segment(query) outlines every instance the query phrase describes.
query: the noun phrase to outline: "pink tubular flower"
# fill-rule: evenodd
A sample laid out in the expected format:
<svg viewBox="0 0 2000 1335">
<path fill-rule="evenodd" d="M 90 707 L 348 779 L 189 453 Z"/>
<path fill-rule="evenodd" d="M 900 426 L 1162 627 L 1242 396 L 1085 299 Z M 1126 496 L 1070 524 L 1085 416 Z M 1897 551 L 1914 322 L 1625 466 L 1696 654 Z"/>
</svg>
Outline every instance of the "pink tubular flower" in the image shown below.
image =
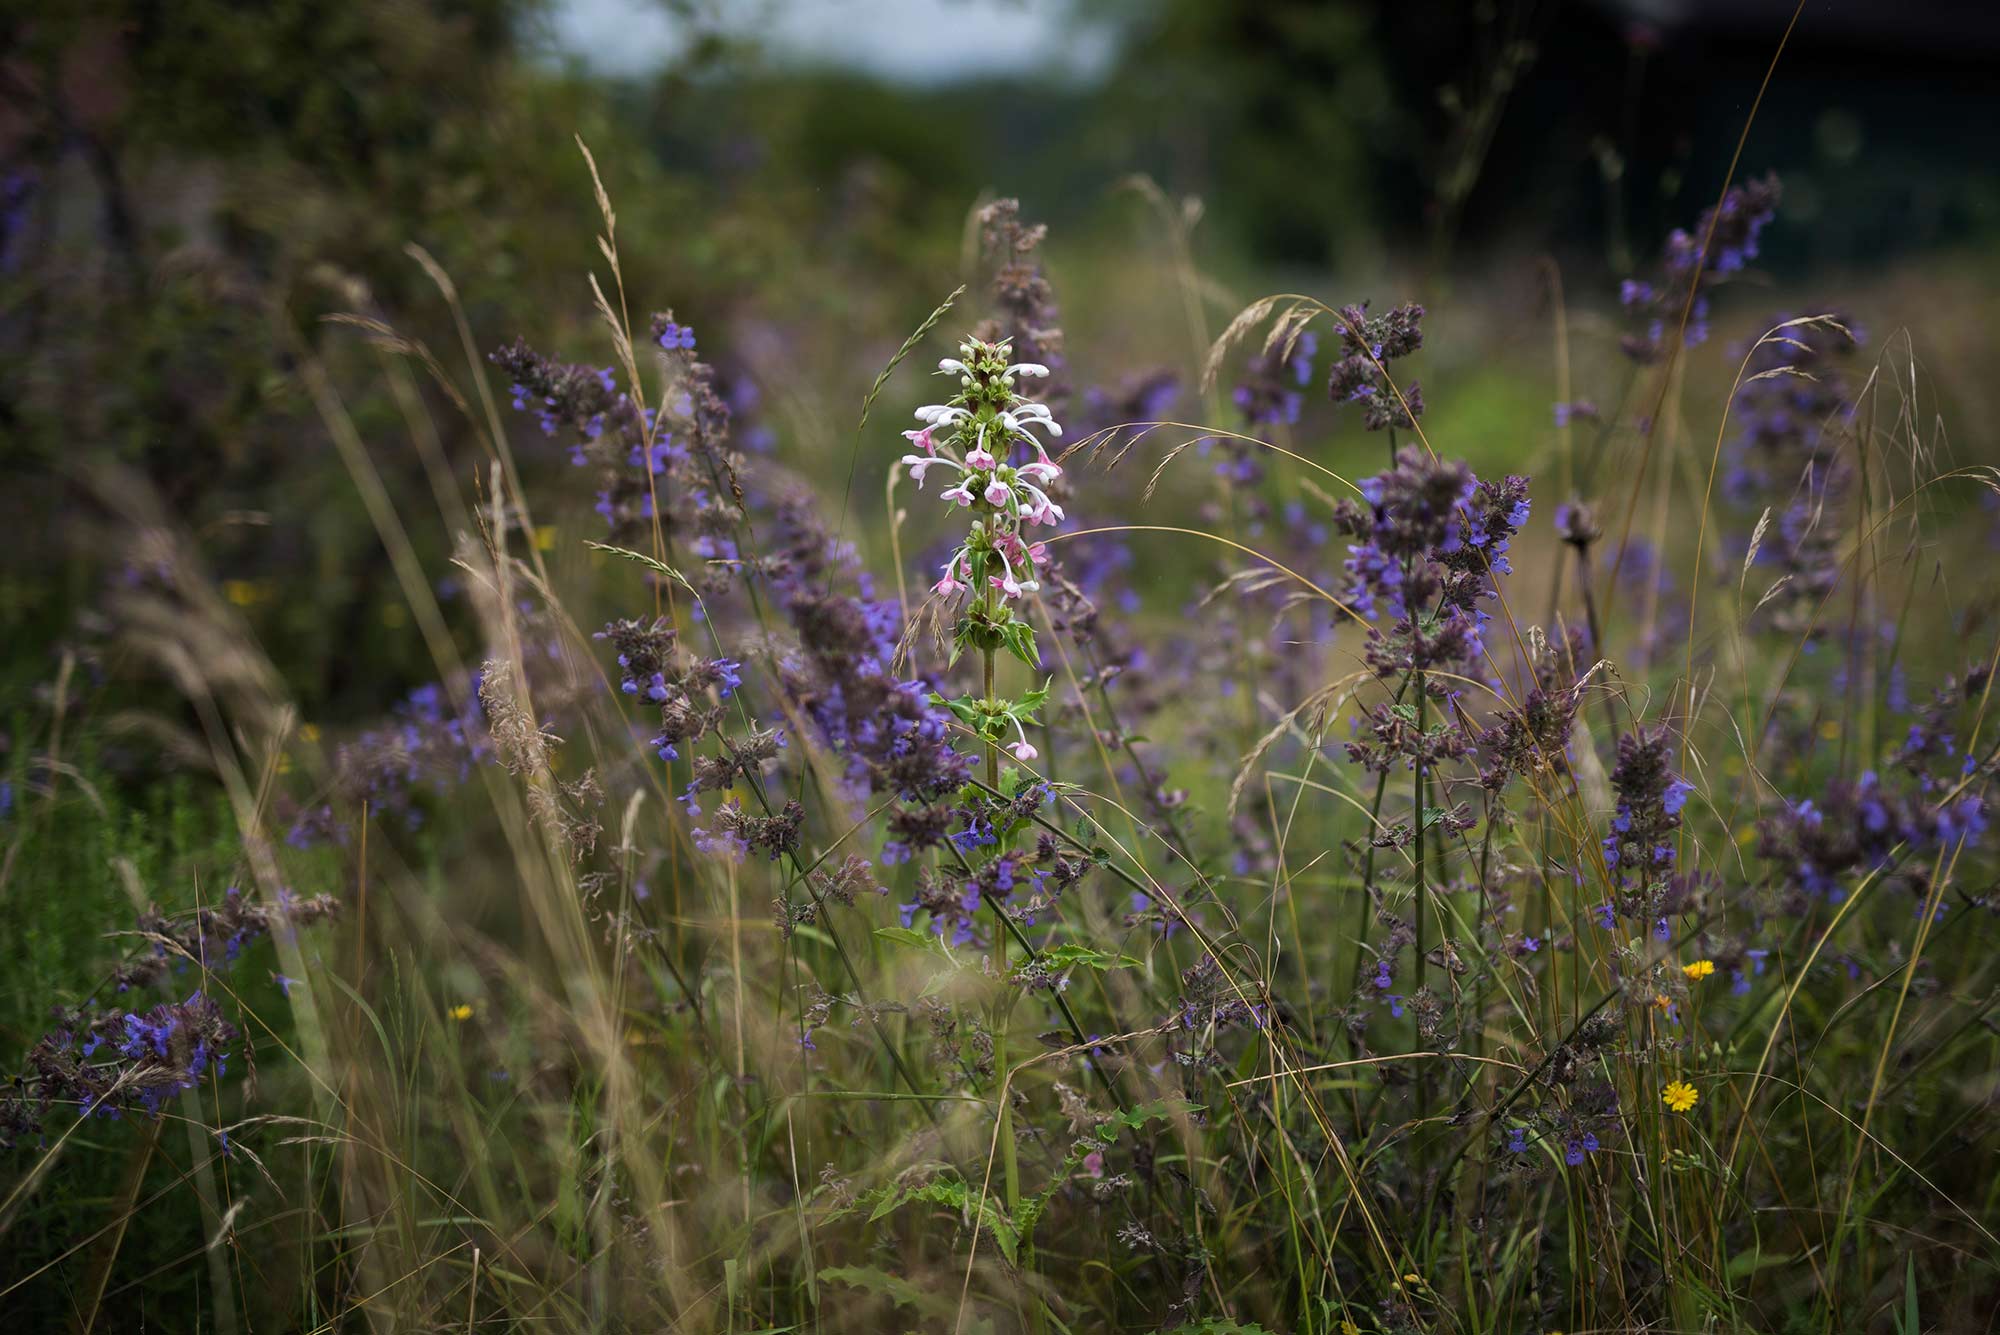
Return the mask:
<svg viewBox="0 0 2000 1335">
<path fill-rule="evenodd" d="M 933 467 L 941 465 L 955 468 L 959 466 L 949 459 L 933 456 L 921 456 L 912 454 L 903 456 L 902 463 L 909 468 L 912 479 L 922 488 L 926 471 Z"/>
<path fill-rule="evenodd" d="M 960 551 L 944 564 L 942 576 L 933 587 L 933 592 L 945 596 L 952 596 L 964 591 L 970 587 L 958 578 L 963 555 Z"/>
<path fill-rule="evenodd" d="M 984 492 L 984 498 L 990 504 L 996 507 L 1006 507 L 1012 496 L 1012 491 L 1006 484 L 995 478 L 989 482 Z"/>
<path fill-rule="evenodd" d="M 932 437 L 932 429 L 929 425 L 920 429 L 903 432 L 905 439 L 928 454 L 936 454 L 936 445 Z"/>
<path fill-rule="evenodd" d="M 997 462 L 994 456 L 983 447 L 979 445 L 966 455 L 966 465 L 971 469 L 984 471 L 993 469 Z"/>
</svg>

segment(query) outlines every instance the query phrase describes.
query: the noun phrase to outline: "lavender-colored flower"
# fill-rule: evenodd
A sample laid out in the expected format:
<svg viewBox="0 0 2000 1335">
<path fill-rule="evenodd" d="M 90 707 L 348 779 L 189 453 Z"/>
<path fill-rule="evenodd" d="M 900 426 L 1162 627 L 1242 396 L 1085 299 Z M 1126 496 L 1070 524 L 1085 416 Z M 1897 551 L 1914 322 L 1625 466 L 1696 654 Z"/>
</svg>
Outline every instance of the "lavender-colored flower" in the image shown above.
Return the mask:
<svg viewBox="0 0 2000 1335">
<path fill-rule="evenodd" d="M 1357 403 L 1363 407 L 1365 427 L 1370 430 L 1413 427 L 1424 408 L 1417 381 L 1398 384 L 1391 380 L 1386 365 L 1421 348 L 1423 307 L 1412 302 L 1372 317 L 1367 314 L 1367 302 L 1340 311 L 1341 356 L 1332 366 L 1328 384 L 1329 395 L 1335 403 Z"/>
<path fill-rule="evenodd" d="M 1602 840 L 1603 855 L 1615 890 L 1615 906 L 1620 915 L 1653 923 L 1680 907 L 1673 873 L 1676 854 L 1673 840 L 1682 822 L 1681 814 L 1692 786 L 1672 772 L 1670 736 L 1662 729 L 1643 729 L 1621 736 L 1611 782 L 1618 802 L 1611 824 L 1611 833 Z"/>
<path fill-rule="evenodd" d="M 1703 212 L 1691 232 L 1677 229 L 1668 235 L 1654 280 L 1625 279 L 1619 301 L 1638 328 L 1624 337 L 1620 344 L 1626 355 L 1642 363 L 1656 361 L 1664 352 L 1670 326 L 1677 326 L 1692 295 L 1684 336 L 1686 346 L 1695 347 L 1707 339 L 1709 310 L 1707 289 L 1742 269 L 1758 255 L 1761 232 L 1774 216 L 1781 191 L 1775 174 L 1728 189 L 1719 205 Z"/>
</svg>

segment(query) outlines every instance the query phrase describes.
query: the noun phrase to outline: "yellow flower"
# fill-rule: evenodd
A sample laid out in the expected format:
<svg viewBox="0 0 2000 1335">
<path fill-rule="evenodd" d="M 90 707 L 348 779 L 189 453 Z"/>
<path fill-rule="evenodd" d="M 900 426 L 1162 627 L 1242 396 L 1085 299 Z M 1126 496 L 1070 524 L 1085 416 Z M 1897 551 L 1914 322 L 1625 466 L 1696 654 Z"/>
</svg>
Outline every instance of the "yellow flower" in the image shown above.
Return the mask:
<svg viewBox="0 0 2000 1335">
<path fill-rule="evenodd" d="M 534 531 L 534 545 L 536 550 L 544 552 L 551 551 L 555 548 L 558 536 L 558 529 L 552 525 L 538 526 Z"/>
<path fill-rule="evenodd" d="M 223 581 L 222 587 L 224 595 L 231 604 L 240 607 L 250 607 L 269 600 L 272 586 L 270 581 L 259 580 L 231 579 Z"/>
<path fill-rule="evenodd" d="M 1699 959 L 1683 966 L 1683 972 L 1690 981 L 1699 981 L 1713 975 L 1716 967 L 1713 961 L 1708 959 Z"/>
<path fill-rule="evenodd" d="M 316 724 L 304 723 L 299 727 L 298 734 L 300 740 L 309 744 L 318 742 L 321 737 L 321 730 Z"/>
<path fill-rule="evenodd" d="M 468 1020 L 474 1015 L 474 1007 L 468 1003 L 462 1003 L 451 1008 L 448 1012 L 450 1018 L 461 1023 Z"/>
<path fill-rule="evenodd" d="M 1340 1335 L 1361 1335 L 1358 1326 L 1350 1320 L 1342 1319 L 1339 1324 Z"/>
<path fill-rule="evenodd" d="M 1699 1093 L 1693 1086 L 1683 1081 L 1676 1080 L 1669 1083 L 1663 1091 L 1663 1100 L 1670 1110 L 1677 1113 L 1683 1113 L 1691 1109 L 1698 1101 Z"/>
<path fill-rule="evenodd" d="M 1670 997 L 1664 994 L 1656 994 L 1653 1003 L 1655 1007 L 1664 1011 L 1670 1009 L 1673 1003 Z"/>
</svg>

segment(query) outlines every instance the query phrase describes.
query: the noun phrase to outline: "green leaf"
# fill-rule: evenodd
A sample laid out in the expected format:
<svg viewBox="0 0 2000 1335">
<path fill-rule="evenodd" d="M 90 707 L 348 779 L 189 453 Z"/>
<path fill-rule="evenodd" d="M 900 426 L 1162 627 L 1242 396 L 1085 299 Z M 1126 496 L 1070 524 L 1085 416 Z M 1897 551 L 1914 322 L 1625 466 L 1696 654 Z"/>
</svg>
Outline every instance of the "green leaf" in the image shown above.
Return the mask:
<svg viewBox="0 0 2000 1335">
<path fill-rule="evenodd" d="M 1111 954 L 1078 944 L 1066 943 L 1041 952 L 1039 959 L 1053 967 L 1064 968 L 1082 964 L 1102 971 L 1117 968 L 1136 967 L 1142 962 L 1128 956 Z"/>
<path fill-rule="evenodd" d="M 899 944 L 929 950 L 938 938 L 930 934 L 902 926 L 882 926 L 874 929 L 874 935 Z"/>
</svg>

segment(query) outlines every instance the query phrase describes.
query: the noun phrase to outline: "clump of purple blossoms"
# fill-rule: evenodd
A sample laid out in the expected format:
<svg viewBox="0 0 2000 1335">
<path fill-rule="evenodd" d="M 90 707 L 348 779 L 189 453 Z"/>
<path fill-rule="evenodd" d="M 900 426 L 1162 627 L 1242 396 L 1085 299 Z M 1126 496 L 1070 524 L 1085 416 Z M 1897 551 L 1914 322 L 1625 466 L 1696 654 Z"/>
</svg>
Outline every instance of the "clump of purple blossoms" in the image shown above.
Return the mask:
<svg viewBox="0 0 2000 1335">
<path fill-rule="evenodd" d="M 1303 403 L 1302 389 L 1312 382 L 1318 335 L 1308 329 L 1249 359 L 1231 397 L 1247 423 L 1258 425 L 1296 425 Z"/>
<path fill-rule="evenodd" d="M 1613 894 L 1612 901 L 1599 910 L 1600 920 L 1608 928 L 1612 915 L 1645 921 L 1660 932 L 1668 914 L 1681 911 L 1675 878 L 1676 834 L 1682 824 L 1682 812 L 1694 786 L 1673 772 L 1670 735 L 1663 729 L 1642 728 L 1619 737 L 1617 762 L 1610 777 L 1618 801 L 1608 834 L 1601 845 Z"/>
<path fill-rule="evenodd" d="M 201 907 L 185 918 L 172 919 L 151 908 L 139 914 L 138 932 L 152 942 L 151 950 L 119 966 L 111 976 L 117 993 L 156 983 L 193 962 L 205 969 L 219 970 L 234 964 L 243 951 L 261 939 L 326 920 L 338 912 L 340 902 L 328 894 L 302 899 L 281 889 L 273 903 L 254 901 L 230 886 L 219 905 Z"/>
<path fill-rule="evenodd" d="M 417 799 L 426 790 L 441 793 L 465 781 L 475 765 L 493 757 L 492 739 L 478 701 L 479 676 L 473 673 L 461 703 L 454 703 L 445 687 L 434 682 L 417 688 L 395 707 L 386 725 L 368 730 L 338 747 L 332 764 L 331 800 L 297 810 L 286 835 L 293 847 L 305 847 L 347 836 L 341 813 L 358 813 L 365 807 L 373 821 L 392 815 L 413 831 L 422 825 L 424 812 Z"/>
<path fill-rule="evenodd" d="M 1297 425 L 1303 403 L 1302 389 L 1311 383 L 1318 337 L 1310 330 L 1296 332 L 1267 350 L 1251 357 L 1231 395 L 1245 426 L 1253 430 L 1264 427 Z M 1216 465 L 1217 473 L 1235 483 L 1248 485 L 1256 482 L 1264 476 L 1255 446 L 1241 440 L 1223 439 L 1226 457 Z"/>
<path fill-rule="evenodd" d="M 1530 632 L 1534 679 L 1517 709 L 1506 709 L 1494 723 L 1480 732 L 1477 743 L 1481 759 L 1480 784 L 1490 793 L 1499 793 L 1514 777 L 1566 772 L 1570 761 L 1569 739 L 1583 700 L 1583 674 L 1588 671 L 1586 635 L 1573 627 L 1559 647 Z"/>
<path fill-rule="evenodd" d="M 1360 483 L 1364 504 L 1344 500 L 1334 512 L 1334 528 L 1350 537 L 1345 596 L 1355 612 L 1369 621 L 1392 618 L 1389 630 L 1372 626 L 1366 656 L 1380 677 L 1444 667 L 1484 678 L 1482 631 L 1490 616 L 1478 604 L 1494 595 L 1494 577 L 1512 570 L 1507 555 L 1512 539 L 1529 520 L 1528 479 L 1514 474 L 1498 482 L 1480 482 L 1464 464 L 1438 461 L 1416 447 L 1400 451 L 1395 467 Z"/>
<path fill-rule="evenodd" d="M 681 759 L 680 747 L 699 740 L 720 725 L 722 710 L 706 702 L 711 689 L 719 700 L 728 700 L 742 684 L 741 663 L 727 658 L 706 659 L 678 652 L 675 630 L 661 618 L 648 622 L 627 619 L 610 623 L 594 637 L 609 641 L 617 651 L 621 691 L 659 705 L 661 730 L 649 742 L 662 761 Z"/>
<path fill-rule="evenodd" d="M 929 683 L 900 676 L 895 670 L 904 622 L 899 605 L 872 597 L 864 579 L 861 593 L 851 594 L 834 589 L 835 578 L 852 563 L 851 553 L 838 549 L 808 500 L 798 497 L 779 506 L 780 552 L 772 558 L 772 586 L 798 637 L 798 653 L 784 657 L 779 666 L 780 684 L 788 698 L 812 720 L 823 742 L 844 759 L 846 784 L 856 793 L 875 792 L 924 803 L 957 791 L 971 775 L 971 760 L 952 746 L 948 712 L 929 703 Z"/>
<path fill-rule="evenodd" d="M 230 1048 L 241 1035 L 206 994 L 197 991 L 182 1002 L 165 1002 L 144 1011 L 94 1010 L 85 1006 L 58 1013 L 56 1026 L 29 1052 L 25 1070 L 0 1099 L 0 1149 L 9 1149 L 41 1132 L 48 1114 L 57 1107 L 71 1108 L 80 1117 L 118 1118 L 128 1112 L 157 1117 L 170 1099 L 195 1088 L 204 1075 L 224 1076 Z"/>
<path fill-rule="evenodd" d="M 1702 212 L 1692 232 L 1676 229 L 1669 234 L 1655 276 L 1649 280 L 1628 279 L 1621 285 L 1621 306 L 1640 327 L 1620 340 L 1625 355 L 1642 364 L 1656 362 L 1664 352 L 1671 326 L 1677 326 L 1692 294 L 1684 339 L 1686 347 L 1696 347 L 1707 339 L 1709 308 L 1707 289 L 1743 269 L 1758 255 L 1760 234 L 1774 215 L 1782 191 L 1775 173 L 1728 189 L 1719 205 Z"/>
<path fill-rule="evenodd" d="M 1824 632 L 1816 613 L 1840 579 L 1842 517 L 1853 491 L 1857 467 L 1845 446 L 1854 407 L 1846 366 L 1859 342 L 1844 318 L 1828 317 L 1790 325 L 1765 335 L 1750 352 L 1733 410 L 1743 429 L 1731 450 L 1726 486 L 1733 499 L 1755 505 L 1760 494 L 1783 498 L 1757 545 L 1757 564 L 1776 575 L 1762 604 L 1774 628 L 1789 635 L 1819 638 Z"/>
<path fill-rule="evenodd" d="M 1019 360 L 1044 366 L 1048 373 L 1041 387 L 1041 402 L 1060 413 L 1069 396 L 1063 335 L 1054 290 L 1036 253 L 1047 235 L 1047 225 L 1023 223 L 1018 199 L 1002 198 L 982 207 L 978 216 L 984 260 L 992 269 L 992 293 L 1001 314 L 975 327 L 974 337 L 986 343 L 1010 343 Z"/>
<path fill-rule="evenodd" d="M 732 412 L 713 367 L 694 358 L 695 334 L 669 313 L 655 315 L 648 334 L 667 380 L 660 404 L 648 407 L 620 384 L 615 370 L 563 363 L 537 353 L 522 339 L 493 353 L 489 359 L 511 378 L 515 410 L 534 412 L 545 435 L 567 434 L 571 462 L 598 468 L 597 512 L 604 518 L 612 541 L 633 544 L 654 535 L 707 559 L 708 589 L 724 588 L 739 556 L 734 539 L 746 507 L 739 476 L 742 459 L 729 443 Z"/>
<path fill-rule="evenodd" d="M 1365 424 L 1368 430 L 1413 427 L 1424 410 L 1420 386 L 1414 379 L 1398 386 L 1391 381 L 1386 364 L 1417 351 L 1422 345 L 1423 307 L 1412 302 L 1372 317 L 1367 314 L 1367 302 L 1340 310 L 1341 357 L 1332 364 L 1328 385 L 1332 401 L 1362 404 Z"/>
</svg>

